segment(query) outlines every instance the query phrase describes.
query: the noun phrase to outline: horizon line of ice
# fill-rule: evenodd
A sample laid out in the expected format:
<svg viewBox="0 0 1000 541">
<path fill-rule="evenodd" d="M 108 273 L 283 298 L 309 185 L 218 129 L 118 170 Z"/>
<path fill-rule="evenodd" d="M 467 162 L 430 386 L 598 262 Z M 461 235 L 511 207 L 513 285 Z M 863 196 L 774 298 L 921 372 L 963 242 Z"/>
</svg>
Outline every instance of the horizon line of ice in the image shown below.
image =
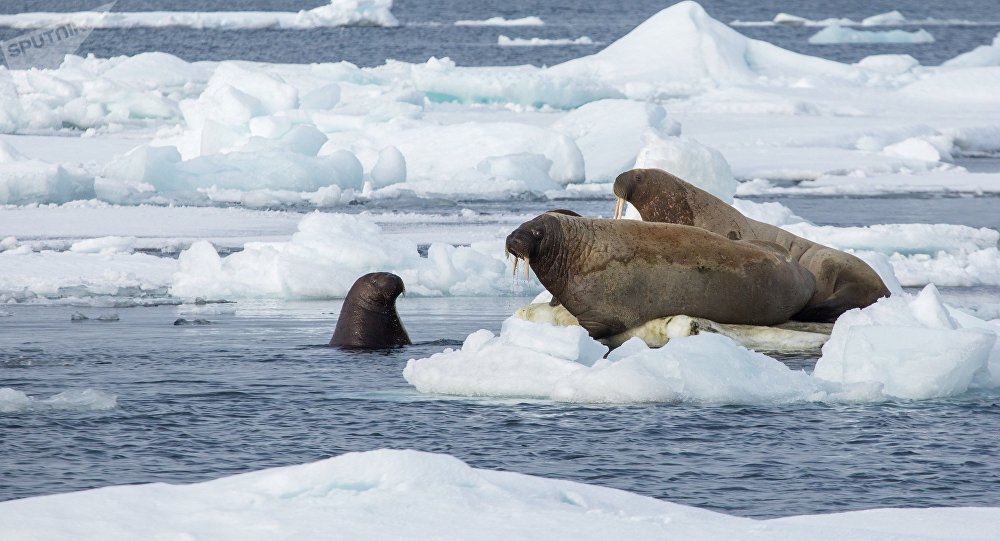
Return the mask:
<svg viewBox="0 0 1000 541">
<path fill-rule="evenodd" d="M 266 11 L 224 11 L 186 12 L 182 11 L 106 12 L 85 11 L 77 12 L 31 12 L 0 15 L 0 27 L 33 30 L 61 24 L 71 24 L 79 28 L 102 29 L 181 27 L 197 29 L 253 29 L 268 28 L 299 29 L 354 26 L 396 27 L 400 24 L 391 11 L 392 0 L 330 0 L 329 4 L 298 12 Z"/>
</svg>

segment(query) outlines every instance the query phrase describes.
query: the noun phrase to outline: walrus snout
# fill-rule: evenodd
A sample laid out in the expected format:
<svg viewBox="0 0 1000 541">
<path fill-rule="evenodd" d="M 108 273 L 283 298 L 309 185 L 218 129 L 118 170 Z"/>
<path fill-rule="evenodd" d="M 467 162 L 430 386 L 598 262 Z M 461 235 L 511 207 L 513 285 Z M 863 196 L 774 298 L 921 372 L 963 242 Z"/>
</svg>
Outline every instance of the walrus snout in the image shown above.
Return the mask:
<svg viewBox="0 0 1000 541">
<path fill-rule="evenodd" d="M 382 295 L 389 301 L 394 301 L 397 297 L 405 292 L 405 286 L 402 279 L 398 275 L 388 272 L 376 272 L 368 274 L 367 276 L 374 290 L 378 292 Z"/>
<path fill-rule="evenodd" d="M 506 239 L 505 248 L 507 253 L 514 256 L 519 259 L 530 259 L 536 247 L 536 239 L 529 229 L 522 226 L 508 235 Z"/>
</svg>

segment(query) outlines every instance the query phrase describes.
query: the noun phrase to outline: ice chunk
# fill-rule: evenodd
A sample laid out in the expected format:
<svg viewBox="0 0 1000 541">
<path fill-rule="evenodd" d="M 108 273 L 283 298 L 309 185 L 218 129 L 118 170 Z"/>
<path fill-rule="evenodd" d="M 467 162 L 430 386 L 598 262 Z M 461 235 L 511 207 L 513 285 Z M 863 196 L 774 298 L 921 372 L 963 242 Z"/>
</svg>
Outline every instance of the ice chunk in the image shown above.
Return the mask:
<svg viewBox="0 0 1000 541">
<path fill-rule="evenodd" d="M 880 31 L 865 31 L 833 25 L 825 28 L 809 38 L 808 42 L 812 44 L 870 43 L 931 43 L 935 41 L 933 35 L 923 29 L 910 32 L 902 30 Z"/>
<path fill-rule="evenodd" d="M 582 106 L 563 116 L 552 128 L 573 138 L 583 155 L 587 182 L 611 182 L 621 173 L 631 168 L 636 162 L 637 155 L 644 145 L 644 133 L 649 129 L 663 136 L 680 135 L 680 124 L 668 119 L 663 106 L 627 100 L 608 99 L 596 101 Z"/>
<path fill-rule="evenodd" d="M 497 42 L 500 47 L 524 47 L 547 46 L 584 45 L 593 45 L 594 43 L 591 38 L 584 36 L 574 39 L 565 38 L 555 39 L 540 38 L 536 37 L 530 38 L 511 38 L 504 35 L 499 35 Z"/>
<path fill-rule="evenodd" d="M 901 398 L 922 399 L 955 395 L 966 391 L 977 373 L 987 367 L 997 336 L 996 332 L 978 328 L 964 328 L 951 317 L 934 286 L 929 284 L 919 295 L 897 294 L 866 308 L 851 310 L 839 318 L 816 366 L 815 377 L 841 383 L 878 383 L 885 394 Z"/>
<path fill-rule="evenodd" d="M 728 163 L 719 151 L 703 145 L 692 139 L 684 137 L 662 137 L 659 133 L 649 130 L 644 135 L 644 145 L 639 152 L 634 164 L 635 168 L 655 168 L 664 170 L 681 178 L 703 189 L 725 201 L 732 202 L 736 189 L 736 182 Z"/>
<path fill-rule="evenodd" d="M 552 344 L 566 342 L 552 337 L 554 327 L 546 324 L 522 322 L 516 325 L 526 339 L 519 341 L 504 337 L 512 332 L 512 319 L 505 324 L 500 337 L 492 338 L 485 334 L 477 335 L 474 348 L 443 352 L 426 359 L 410 360 L 404 370 L 404 378 L 422 392 L 475 396 L 515 396 L 590 403 L 675 402 L 761 404 L 825 399 L 829 391 L 842 392 L 839 387 L 825 384 L 800 371 L 792 371 L 780 362 L 741 347 L 727 337 L 711 334 L 675 339 L 662 348 L 651 349 L 632 341 L 624 351 L 592 363 L 570 358 L 577 350 Z M 570 329 L 585 333 L 581 328 L 563 327 Z"/>
<path fill-rule="evenodd" d="M 382 149 L 379 153 L 378 160 L 371 171 L 371 178 L 375 187 L 383 187 L 389 185 L 406 181 L 407 171 L 405 158 L 401 152 L 395 146 L 389 146 Z"/>
<path fill-rule="evenodd" d="M 482 20 L 459 20 L 454 23 L 457 26 L 542 26 L 545 24 L 543 20 L 536 16 L 530 16 L 514 19 L 508 19 L 498 16 Z"/>
<path fill-rule="evenodd" d="M 966 68 L 996 66 L 1000 66 L 1000 32 L 994 38 L 991 45 L 984 45 L 945 61 L 942 66 L 953 68 Z"/>
<path fill-rule="evenodd" d="M 525 348 L 559 358 L 574 361 L 589 366 L 603 357 L 608 352 L 608 348 L 590 337 L 586 330 L 579 326 L 560 326 L 531 322 L 515 317 L 511 317 L 504 321 L 501 331 L 500 340 L 515 347 Z"/>
<path fill-rule="evenodd" d="M 768 43 L 746 38 L 725 24 L 711 18 L 699 4 L 691 1 L 684 1 L 664 9 L 597 54 L 569 61 L 552 68 L 555 74 L 596 77 L 622 88 L 629 84 L 646 83 L 662 88 L 662 94 L 686 94 L 716 83 L 758 83 L 763 76 L 787 79 L 802 78 L 847 80 L 852 77 L 852 68 L 843 64 L 791 52 Z"/>
</svg>

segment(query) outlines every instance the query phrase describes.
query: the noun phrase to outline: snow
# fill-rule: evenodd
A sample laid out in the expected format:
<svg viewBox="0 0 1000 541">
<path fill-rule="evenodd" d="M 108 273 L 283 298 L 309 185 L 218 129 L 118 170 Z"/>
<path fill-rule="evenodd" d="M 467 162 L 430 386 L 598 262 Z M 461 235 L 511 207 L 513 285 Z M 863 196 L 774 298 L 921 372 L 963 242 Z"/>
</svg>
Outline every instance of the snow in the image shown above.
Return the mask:
<svg viewBox="0 0 1000 541">
<path fill-rule="evenodd" d="M 377 26 L 394 27 L 400 25 L 391 12 L 392 0 L 331 0 L 329 4 L 296 12 L 242 11 L 199 12 L 154 11 L 138 12 L 105 12 L 95 11 L 73 12 L 30 12 L 0 15 L 0 26 L 24 29 L 34 29 L 70 23 L 79 28 L 143 28 L 182 27 L 198 29 L 247 29 L 270 28 L 301 29 L 353 26 Z"/>
<path fill-rule="evenodd" d="M 459 20 L 454 23 L 457 26 L 499 26 L 503 27 L 512 26 L 542 26 L 545 24 L 543 20 L 536 16 L 528 16 L 521 18 L 511 19 L 507 19 L 503 17 L 497 16 L 482 20 Z"/>
<path fill-rule="evenodd" d="M 502 47 L 514 47 L 525 46 L 529 47 L 538 46 L 555 46 L 578 45 L 594 45 L 593 40 L 587 36 L 583 36 L 573 39 L 566 38 L 552 39 L 534 37 L 532 38 L 511 38 L 501 34 L 498 38 L 498 45 Z"/>
<path fill-rule="evenodd" d="M 472 532 L 485 541 L 512 539 L 537 540 L 552 538 L 553 533 L 579 540 L 618 538 L 647 539 L 678 537 L 696 541 L 727 538 L 751 538 L 765 541 L 854 539 L 864 541 L 896 537 L 924 541 L 960 538 L 975 541 L 990 539 L 1000 511 L 995 508 L 880 509 L 838 514 L 790 517 L 763 521 L 736 517 L 650 498 L 615 489 L 513 473 L 473 468 L 453 456 L 406 450 L 381 449 L 362 453 L 350 453 L 306 464 L 268 469 L 189 485 L 150 484 L 111 487 L 0 503 L 0 522 L 8 536 L 53 541 L 93 537 L 110 541 L 139 538 L 203 536 L 218 540 L 333 538 L 372 539 L 460 539 Z"/>
<path fill-rule="evenodd" d="M 910 32 L 902 30 L 876 31 L 865 31 L 834 25 L 830 25 L 809 38 L 808 42 L 812 44 L 872 43 L 931 43 L 935 41 L 933 35 L 922 29 Z"/>
<path fill-rule="evenodd" d="M 6 387 L 0 389 L 0 414 L 6 415 L 19 413 L 56 410 L 93 411 L 111 410 L 117 407 L 117 399 L 115 395 L 92 389 L 77 389 L 64 391 L 45 398 L 38 398 L 12 388 Z"/>
</svg>

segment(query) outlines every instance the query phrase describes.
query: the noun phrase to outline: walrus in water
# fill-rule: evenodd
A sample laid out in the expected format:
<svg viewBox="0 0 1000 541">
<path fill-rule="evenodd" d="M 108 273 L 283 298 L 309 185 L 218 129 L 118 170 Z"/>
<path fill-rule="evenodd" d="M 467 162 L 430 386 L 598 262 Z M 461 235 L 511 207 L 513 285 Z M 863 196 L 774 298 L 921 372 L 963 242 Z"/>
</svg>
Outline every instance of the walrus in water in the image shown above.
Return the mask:
<svg viewBox="0 0 1000 541">
<path fill-rule="evenodd" d="M 506 238 L 506 251 L 530 266 L 544 286 L 551 292 L 594 338 L 608 337 L 660 317 L 683 314 L 723 323 L 770 325 L 785 322 L 808 302 L 815 287 L 813 276 L 800 265 L 790 260 L 784 250 L 769 243 L 736 242 L 696 227 L 631 221 L 583 218 L 556 212 L 547 212 L 523 224 Z"/>
<path fill-rule="evenodd" d="M 402 279 L 393 273 L 385 272 L 373 272 L 358 278 L 351 288 L 345 300 L 336 325 L 335 331 L 328 345 L 346 348 L 373 349 L 407 345 L 412 343 L 398 315 L 395 305 L 397 297 L 406 291 Z"/>
<path fill-rule="evenodd" d="M 809 270 L 815 278 L 816 290 L 804 308 L 790 319 L 811 322 L 831 322 L 847 310 L 869 306 L 880 298 L 889 296 L 890 292 L 878 274 L 865 262 L 853 255 L 804 239 L 777 227 L 748 218 L 733 207 L 707 192 L 667 172 L 656 169 L 635 169 L 617 176 L 613 190 L 617 198 L 615 217 L 619 218 L 626 201 L 637 209 L 644 221 L 679 224 L 697 227 L 734 240 L 764 241 L 774 243 L 787 250 L 793 260 Z"/>
</svg>

